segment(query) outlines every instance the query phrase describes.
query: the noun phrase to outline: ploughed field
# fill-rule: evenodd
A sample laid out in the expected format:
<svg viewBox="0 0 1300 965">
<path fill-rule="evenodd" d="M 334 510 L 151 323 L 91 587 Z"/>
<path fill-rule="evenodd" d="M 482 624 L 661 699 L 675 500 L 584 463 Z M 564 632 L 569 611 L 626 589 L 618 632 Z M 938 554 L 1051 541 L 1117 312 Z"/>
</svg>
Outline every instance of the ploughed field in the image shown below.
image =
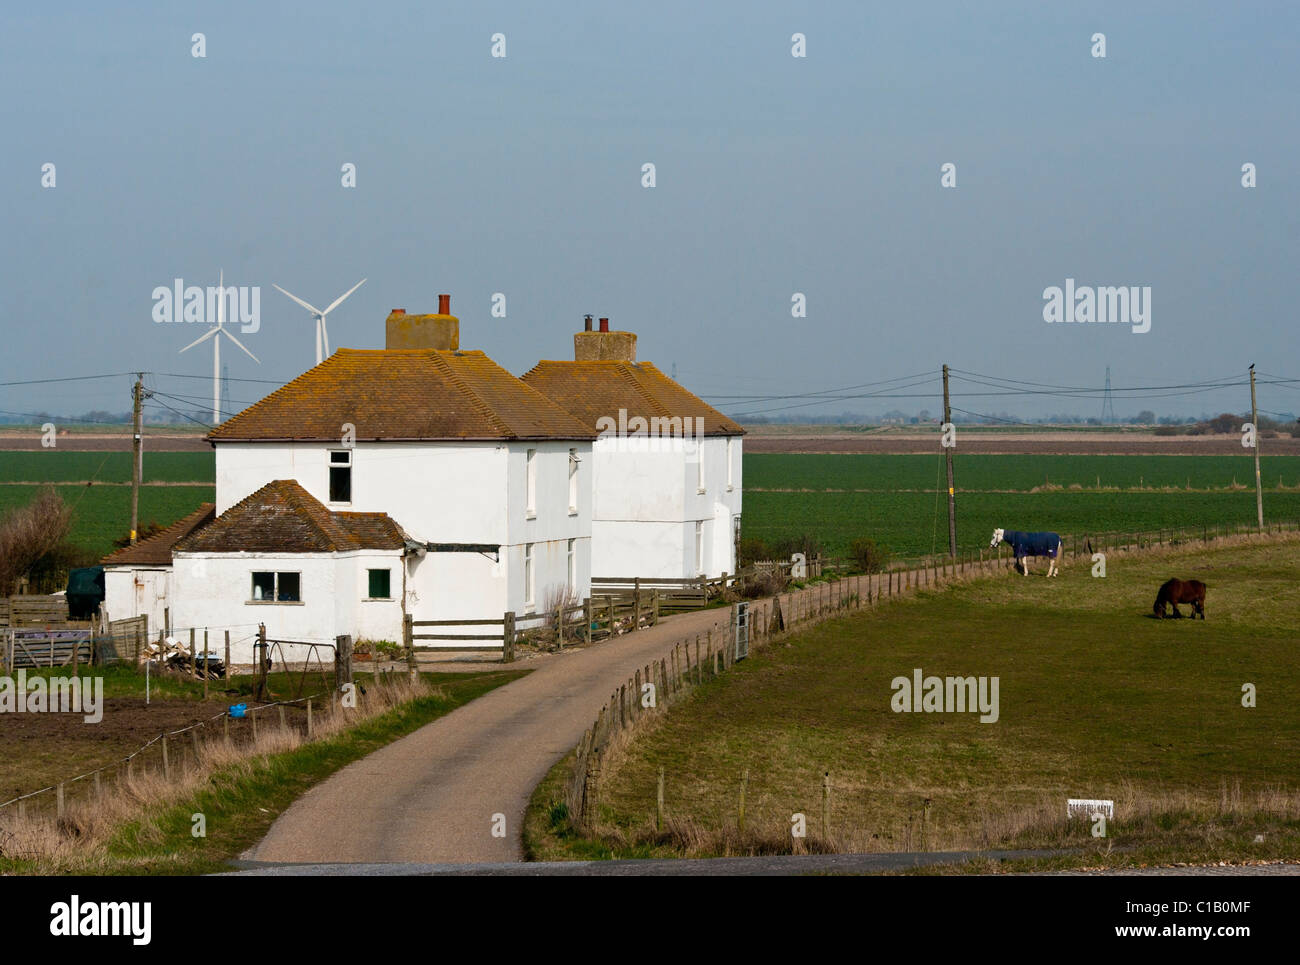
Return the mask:
<svg viewBox="0 0 1300 965">
<path fill-rule="evenodd" d="M 830 773 L 830 836 L 837 850 L 938 850 L 1013 846 L 1082 848 L 1084 863 L 1296 857 L 1300 849 L 1300 658 L 1293 633 L 1300 600 L 1300 539 L 1134 554 L 1110 553 L 1105 579 L 1092 577 L 1090 564 L 1068 562 L 1059 578 L 997 576 L 864 609 L 797 631 L 690 694 L 632 743 L 602 778 L 594 835 L 554 835 L 540 857 L 644 856 L 790 850 L 792 815 L 805 814 L 810 847 L 822 847 L 823 774 Z M 996 722 L 982 723 L 980 712 L 895 710 L 896 678 L 911 680 L 918 669 L 924 676 L 998 678 Z M 1155 620 L 1150 612 L 1159 584 L 1173 574 L 1208 583 L 1207 620 Z M 1093 838 L 1089 820 L 1065 820 L 1067 798 L 1114 800 L 1116 812 L 1103 838 Z M 666 831 L 654 831 L 658 775 L 664 769 Z M 740 785 L 746 771 L 745 836 L 738 833 Z M 1257 706 L 1242 706 L 1245 684 L 1255 687 Z"/>
</svg>

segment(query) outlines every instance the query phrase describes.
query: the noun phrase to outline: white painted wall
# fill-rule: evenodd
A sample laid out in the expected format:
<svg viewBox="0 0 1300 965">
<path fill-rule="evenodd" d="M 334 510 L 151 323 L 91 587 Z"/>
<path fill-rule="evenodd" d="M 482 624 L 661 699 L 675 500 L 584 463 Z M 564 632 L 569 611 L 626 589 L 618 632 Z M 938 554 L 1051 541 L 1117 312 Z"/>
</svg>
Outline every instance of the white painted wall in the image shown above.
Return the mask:
<svg viewBox="0 0 1300 965">
<path fill-rule="evenodd" d="M 156 637 L 156 632 L 166 627 L 166 613 L 170 599 L 171 569 L 163 567 L 144 567 L 112 566 L 105 568 L 105 597 L 103 608 L 110 620 L 126 619 L 142 615 L 148 616 L 148 628 L 151 637 Z"/>
<path fill-rule="evenodd" d="M 592 454 L 595 463 L 592 532 L 592 575 L 603 577 L 683 578 L 697 576 L 694 522 L 703 521 L 704 573 L 712 577 L 735 572 L 733 521 L 741 512 L 742 478 L 741 474 L 742 438 L 733 437 L 730 449 L 731 471 L 728 477 L 728 449 L 726 437 L 707 437 L 696 446 L 669 439 L 604 437 L 595 441 Z"/>
<path fill-rule="evenodd" d="M 349 504 L 329 503 L 329 451 L 343 448 L 319 444 L 223 443 L 216 446 L 217 509 L 220 514 L 273 479 L 294 479 L 332 511 L 386 512 L 415 540 L 425 543 L 481 543 L 500 547 L 500 562 L 470 552 L 436 552 L 406 560 L 406 603 L 414 619 L 494 619 L 509 609 L 521 614 L 545 604 L 547 589 L 567 583 L 567 541 L 575 540 L 577 571 L 576 597 L 581 600 L 590 594 L 592 444 L 588 440 L 497 443 L 358 443 L 352 450 L 352 500 Z M 526 601 L 523 558 L 526 544 L 535 544 L 535 599 Z M 577 507 L 570 512 L 569 453 L 572 448 L 578 456 Z M 534 511 L 528 512 L 527 452 L 536 449 Z M 395 594 L 399 585 L 400 569 L 394 576 Z"/>
<path fill-rule="evenodd" d="M 401 640 L 401 553 L 395 550 L 331 554 L 201 554 L 179 553 L 174 555 L 172 630 L 187 636 L 189 628 L 232 631 L 232 662 L 251 663 L 258 623 L 266 623 L 268 638 L 333 644 L 337 635 L 350 634 L 355 638 Z M 251 599 L 253 571 L 299 572 L 301 603 L 256 602 Z M 366 601 L 368 568 L 393 570 L 392 601 Z M 306 647 L 286 651 L 286 659 L 306 659 Z M 328 666 L 333 652 L 326 652 Z"/>
</svg>

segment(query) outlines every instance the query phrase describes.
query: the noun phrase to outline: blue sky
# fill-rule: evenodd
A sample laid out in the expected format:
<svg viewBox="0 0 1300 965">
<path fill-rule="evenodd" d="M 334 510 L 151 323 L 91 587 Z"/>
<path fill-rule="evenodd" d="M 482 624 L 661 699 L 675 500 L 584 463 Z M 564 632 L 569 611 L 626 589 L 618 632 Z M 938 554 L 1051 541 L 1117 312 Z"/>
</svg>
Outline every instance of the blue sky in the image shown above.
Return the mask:
<svg viewBox="0 0 1300 965">
<path fill-rule="evenodd" d="M 934 371 L 945 361 L 963 370 L 1070 385 L 1099 385 L 1109 364 L 1116 386 L 1178 384 L 1261 370 L 1300 379 L 1293 285 L 1300 229 L 1297 189 L 1300 8 L 1284 3 L 947 4 L 319 4 L 254 3 L 54 4 L 0 13 L 0 173 L 5 229 L 0 235 L 0 381 L 135 371 L 209 376 L 209 349 L 177 354 L 202 328 L 153 322 L 151 292 L 173 281 L 261 286 L 262 330 L 242 338 L 263 364 L 226 349 L 232 378 L 289 379 L 315 362 L 311 318 L 270 286 L 274 282 L 321 306 L 365 276 L 370 281 L 329 318 L 334 345 L 381 348 L 387 310 L 434 311 L 437 292 L 451 292 L 464 348 L 481 348 L 517 374 L 541 358 L 565 358 L 586 311 L 639 334 L 641 354 L 731 412 L 780 410 L 791 401 L 741 402 L 735 397 L 792 395 Z M 1044 323 L 1042 290 L 1071 277 L 1081 285 L 1151 286 L 1152 331 Z M 0 389 L 0 409 L 68 413 L 129 407 L 127 379 Z M 1098 413 L 1095 400 L 1026 397 L 957 400 L 973 411 Z M 1245 390 L 1116 403 L 1117 412 L 1242 409 Z M 850 400 L 792 412 L 937 408 L 935 400 Z M 1261 386 L 1262 409 L 1296 409 L 1296 388 Z M 209 395 L 206 382 L 157 376 L 169 392 Z M 957 164 L 957 188 L 940 188 L 941 163 Z M 489 316 L 492 293 L 507 295 L 507 318 Z M 1257 164 L 1258 187 L 1241 187 L 1242 163 Z M 807 295 L 808 317 L 791 318 L 792 293 Z M 342 163 L 357 165 L 357 188 L 340 186 Z M 792 33 L 807 35 L 807 58 L 791 57 Z M 57 187 L 41 188 L 41 164 L 56 164 Z M 1107 58 L 1091 57 L 1091 35 L 1106 34 Z M 236 383 L 233 399 L 255 401 L 262 389 Z M 642 163 L 656 164 L 657 187 L 641 187 Z M 191 57 L 192 33 L 206 34 L 206 58 Z M 506 34 L 507 57 L 492 58 L 490 37 Z"/>
</svg>

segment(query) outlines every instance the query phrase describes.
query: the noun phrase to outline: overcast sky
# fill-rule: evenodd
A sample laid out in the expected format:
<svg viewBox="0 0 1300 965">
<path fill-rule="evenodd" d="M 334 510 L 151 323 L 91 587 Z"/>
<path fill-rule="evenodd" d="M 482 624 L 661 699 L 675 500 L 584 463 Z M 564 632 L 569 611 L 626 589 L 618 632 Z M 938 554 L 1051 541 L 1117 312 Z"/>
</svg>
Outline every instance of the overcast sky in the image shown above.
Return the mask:
<svg viewBox="0 0 1300 965">
<path fill-rule="evenodd" d="M 0 255 L 0 382 L 141 370 L 211 377 L 211 349 L 177 353 L 204 328 L 153 321 L 155 287 L 185 284 L 261 286 L 261 330 L 240 336 L 262 364 L 225 345 L 232 378 L 290 379 L 315 362 L 312 319 L 271 287 L 274 282 L 322 307 L 363 277 L 370 280 L 329 318 L 334 346 L 381 347 L 387 310 L 435 311 L 439 292 L 451 292 L 464 348 L 481 348 L 518 375 L 540 358 L 567 358 L 586 311 L 640 334 L 639 353 L 724 409 L 774 414 L 803 400 L 740 402 L 736 396 L 790 396 L 928 372 L 933 399 L 848 400 L 786 412 L 938 408 L 938 367 L 1066 385 L 1101 385 L 1108 364 L 1116 387 L 1193 382 L 1244 374 L 1250 361 L 1266 372 L 1300 379 L 1297 320 L 1300 10 L 1294 3 L 564 3 L 260 3 L 6 4 L 0 18 Z M 1150 286 L 1151 328 L 1045 323 L 1043 290 L 1070 278 L 1081 286 Z M 66 413 L 129 408 L 128 379 L 0 389 L 0 410 Z M 955 402 L 973 411 L 1100 413 L 1098 400 L 961 396 L 962 381 Z M 1248 408 L 1246 390 L 1116 403 L 1117 413 Z M 202 404 L 209 382 L 158 375 L 155 384 Z M 1296 409 L 1297 389 L 1262 386 L 1262 409 Z M 235 383 L 231 399 L 254 402 L 269 387 Z M 943 163 L 956 164 L 956 188 L 940 186 Z M 1257 165 L 1257 188 L 1241 186 L 1244 163 Z M 791 317 L 793 294 L 806 295 L 807 318 Z M 495 292 L 506 295 L 506 318 L 490 317 Z M 356 188 L 341 186 L 343 164 L 356 164 Z M 806 35 L 806 57 L 792 57 L 792 34 Z M 492 57 L 492 34 L 505 34 L 506 57 Z M 1106 58 L 1092 56 L 1095 32 L 1106 34 Z M 656 165 L 656 186 L 642 187 L 644 163 Z M 192 56 L 193 34 L 204 33 L 206 57 Z M 55 187 L 41 187 L 45 163 L 55 164 Z"/>
</svg>

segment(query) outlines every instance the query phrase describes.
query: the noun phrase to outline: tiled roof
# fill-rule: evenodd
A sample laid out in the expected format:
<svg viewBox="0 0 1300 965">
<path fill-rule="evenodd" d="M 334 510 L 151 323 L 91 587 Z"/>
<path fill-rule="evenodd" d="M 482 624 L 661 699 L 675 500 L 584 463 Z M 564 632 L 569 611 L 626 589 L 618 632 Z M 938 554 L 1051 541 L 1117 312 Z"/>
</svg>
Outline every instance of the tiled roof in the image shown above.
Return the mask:
<svg viewBox="0 0 1300 965">
<path fill-rule="evenodd" d="M 347 423 L 355 427 L 356 440 L 434 440 L 589 439 L 595 434 L 561 408 L 496 364 L 481 351 L 340 349 L 320 364 L 210 431 L 209 441 L 276 440 L 339 441 Z"/>
<path fill-rule="evenodd" d="M 331 512 L 294 480 L 276 480 L 263 487 L 223 513 L 207 526 L 176 543 L 176 552 L 210 552 L 215 553 L 246 552 L 269 553 L 329 552 L 368 549 L 401 549 L 404 545 L 404 534 L 398 525 L 385 513 Z"/>
<path fill-rule="evenodd" d="M 605 416 L 618 421 L 620 410 L 626 410 L 628 418 L 702 418 L 705 436 L 737 436 L 745 434 L 742 427 L 666 376 L 650 362 L 602 361 L 542 361 L 522 377 L 523 381 L 560 405 L 593 431 L 598 431 L 598 421 Z"/>
<path fill-rule="evenodd" d="M 103 558 L 102 564 L 107 566 L 126 565 L 159 566 L 170 566 L 172 562 L 172 549 L 177 541 L 211 522 L 215 516 L 215 505 L 211 503 L 202 503 L 199 508 L 157 533 L 130 546 L 122 548 Z"/>
</svg>

